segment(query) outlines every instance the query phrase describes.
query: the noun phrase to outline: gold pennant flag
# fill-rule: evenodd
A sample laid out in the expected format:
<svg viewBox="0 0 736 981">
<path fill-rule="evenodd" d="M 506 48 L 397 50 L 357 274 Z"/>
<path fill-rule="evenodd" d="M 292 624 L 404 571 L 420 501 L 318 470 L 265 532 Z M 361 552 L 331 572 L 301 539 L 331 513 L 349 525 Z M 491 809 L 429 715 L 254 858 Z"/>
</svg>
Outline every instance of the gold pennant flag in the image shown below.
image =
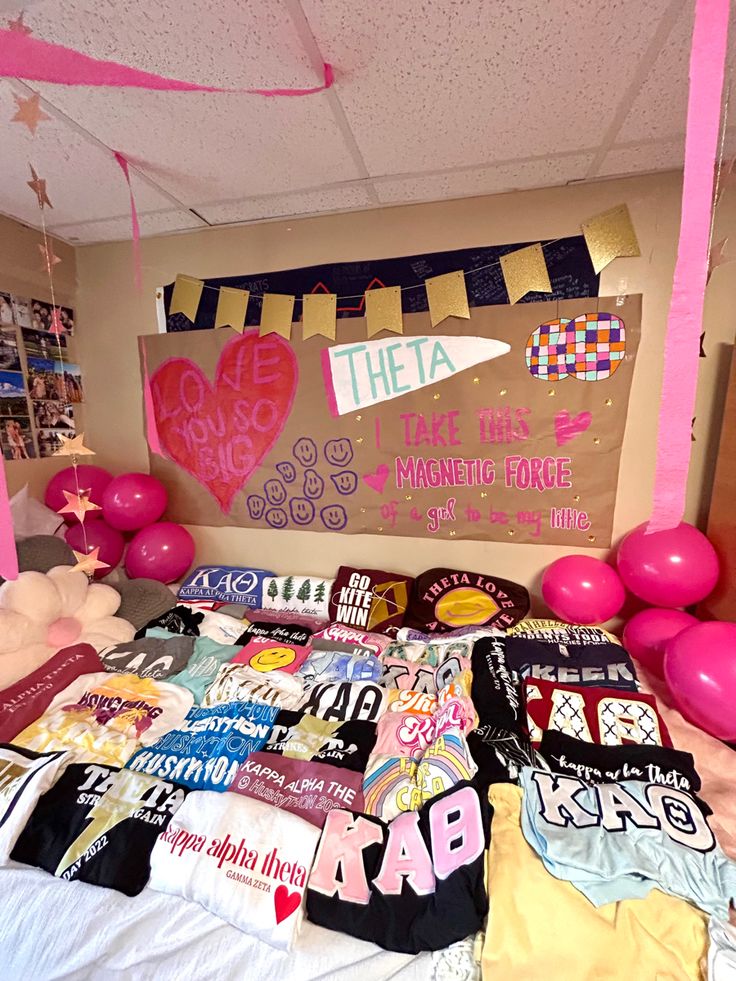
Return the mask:
<svg viewBox="0 0 736 981">
<path fill-rule="evenodd" d="M 291 334 L 295 297 L 291 295 L 273 294 L 264 294 L 262 301 L 262 311 L 259 332 L 259 337 L 271 333 L 275 333 L 289 340 Z"/>
<path fill-rule="evenodd" d="M 586 242 L 595 272 L 598 273 L 617 257 L 637 257 L 641 255 L 640 248 L 627 205 L 622 204 L 590 219 L 581 226 Z"/>
<path fill-rule="evenodd" d="M 169 315 L 181 312 L 194 324 L 198 307 L 204 284 L 201 280 L 183 275 L 178 275 L 176 278 L 169 309 Z"/>
<path fill-rule="evenodd" d="M 249 291 L 225 287 L 220 287 L 215 318 L 215 328 L 229 327 L 241 334 L 244 330 L 245 318 L 249 297 Z"/>
<path fill-rule="evenodd" d="M 432 328 L 451 316 L 470 319 L 465 280 L 463 272 L 459 271 L 429 278 L 425 282 Z"/>
<path fill-rule="evenodd" d="M 552 289 L 546 264 L 541 244 L 537 244 L 509 253 L 501 257 L 500 262 L 510 304 L 514 304 L 528 293 L 533 291 L 538 292 L 551 293 Z"/>
<path fill-rule="evenodd" d="M 400 287 L 373 288 L 365 292 L 365 303 L 367 326 L 367 335 L 369 339 L 384 330 L 396 333 L 403 334 L 403 324 L 401 294 Z"/>
<path fill-rule="evenodd" d="M 303 332 L 302 339 L 306 340 L 317 335 L 322 335 L 334 341 L 336 334 L 336 294 L 317 293 L 303 295 Z"/>
</svg>

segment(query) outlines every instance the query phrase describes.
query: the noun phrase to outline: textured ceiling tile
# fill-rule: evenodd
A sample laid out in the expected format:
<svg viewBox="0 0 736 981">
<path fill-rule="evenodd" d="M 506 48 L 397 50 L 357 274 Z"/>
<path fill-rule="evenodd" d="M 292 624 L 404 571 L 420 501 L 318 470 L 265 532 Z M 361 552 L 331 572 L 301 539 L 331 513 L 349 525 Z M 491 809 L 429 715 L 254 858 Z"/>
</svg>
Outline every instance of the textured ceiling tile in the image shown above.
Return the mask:
<svg viewBox="0 0 736 981">
<path fill-rule="evenodd" d="M 324 56 L 340 68 L 338 94 L 370 172 L 374 176 L 539 155 L 597 145 L 668 4 L 668 0 L 612 0 L 606 3 L 541 3 L 537 0 L 514 0 L 510 3 L 452 0 L 418 3 L 397 3 L 393 0 L 301 0 Z"/>
<path fill-rule="evenodd" d="M 57 119 L 39 123 L 35 137 L 20 123 L 2 122 L 2 167 L 0 171 L 0 210 L 32 225 L 39 224 L 39 212 L 35 194 L 25 185 L 30 178 L 29 161 L 47 182 L 47 191 L 54 208 L 46 213 L 47 225 L 52 228 L 59 224 L 124 214 L 129 210 L 129 192 L 122 172 L 112 156 Z M 142 211 L 171 207 L 168 198 L 133 176 L 137 205 Z M 11 120 L 17 106 L 10 85 L 4 81 L 0 86 L 0 120 Z"/>
<path fill-rule="evenodd" d="M 215 94 L 146 92 L 137 90 L 70 89 L 62 86 L 40 85 L 43 96 L 105 143 L 130 155 L 149 176 L 189 208 L 224 199 L 239 199 L 252 195 L 293 190 L 361 177 L 346 147 L 324 94 L 301 98 L 265 99 L 255 97 Z"/>
<path fill-rule="evenodd" d="M 564 184 L 570 181 L 584 178 L 592 159 L 592 154 L 577 154 L 566 157 L 505 164 L 466 171 L 434 175 L 405 177 L 388 180 L 374 181 L 379 200 L 383 203 L 395 203 L 433 200 L 463 196 L 502 193 L 516 190 Z"/>
<path fill-rule="evenodd" d="M 611 177 L 629 174 L 682 168 L 684 156 L 684 137 L 682 139 L 647 145 L 638 145 L 614 148 L 606 154 L 596 176 L 601 177 Z"/>
<path fill-rule="evenodd" d="M 366 208 L 371 206 L 372 202 L 368 189 L 360 184 L 345 187 L 331 188 L 270 197 L 222 203 L 198 208 L 199 212 L 212 224 L 221 224 L 279 217 L 313 214 L 324 212 Z"/>
<path fill-rule="evenodd" d="M 125 240 L 131 239 L 131 221 L 129 215 L 99 221 L 61 226 L 56 232 L 64 239 L 75 244 L 85 244 Z M 195 230 L 207 227 L 206 223 L 187 211 L 165 211 L 138 215 L 141 235 L 145 237 L 177 231 Z"/>
<path fill-rule="evenodd" d="M 693 4 L 687 0 L 668 40 L 655 60 L 621 128 L 616 136 L 616 142 L 628 142 L 678 138 L 684 133 L 686 125 L 688 84 L 688 68 L 693 17 Z M 736 4 L 731 11 L 729 62 L 732 71 L 736 70 Z"/>
</svg>

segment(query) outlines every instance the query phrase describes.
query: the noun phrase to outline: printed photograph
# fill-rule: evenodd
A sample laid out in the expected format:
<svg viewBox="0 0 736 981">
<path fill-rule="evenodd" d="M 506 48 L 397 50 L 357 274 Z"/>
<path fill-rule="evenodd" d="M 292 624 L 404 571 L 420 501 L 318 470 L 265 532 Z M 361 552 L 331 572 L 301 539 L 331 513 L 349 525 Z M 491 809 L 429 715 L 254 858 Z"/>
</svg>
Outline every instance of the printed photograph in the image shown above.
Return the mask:
<svg viewBox="0 0 736 981">
<path fill-rule="evenodd" d="M 0 418 L 15 416 L 26 416 L 28 413 L 27 399 L 25 397 L 19 398 L 10 397 L 4 398 L 0 398 Z"/>
<path fill-rule="evenodd" d="M 59 309 L 61 322 L 66 331 L 71 335 L 74 333 L 74 311 L 70 308 L 62 306 Z"/>
<path fill-rule="evenodd" d="M 27 356 L 49 360 L 62 358 L 65 362 L 68 358 L 67 342 L 64 335 L 58 335 L 50 334 L 38 329 L 25 329 L 21 332 Z"/>
<path fill-rule="evenodd" d="M 62 445 L 59 434 L 72 439 L 76 435 L 74 430 L 43 429 L 38 431 L 37 435 L 40 457 L 48 457 L 53 455 Z"/>
<path fill-rule="evenodd" d="M 0 325 L 5 326 L 14 324 L 12 302 L 11 294 L 5 292 L 0 292 Z"/>
<path fill-rule="evenodd" d="M 68 401 L 63 373 L 55 372 L 55 361 L 48 359 L 28 357 L 28 387 L 32 400 L 50 400 Z"/>
<path fill-rule="evenodd" d="M 4 458 L 9 461 L 29 459 L 36 457 L 29 417 L 23 417 L 5 418 L 0 421 L 0 441 Z"/>
<path fill-rule="evenodd" d="M 54 371 L 63 377 L 63 384 L 65 388 L 66 398 L 67 402 L 80 403 L 84 402 L 84 394 L 83 390 L 80 365 L 70 364 L 57 360 L 54 363 Z"/>
<path fill-rule="evenodd" d="M 52 315 L 53 307 L 50 302 L 33 299 L 31 302 L 31 327 L 36 330 L 46 331 L 50 331 L 52 324 Z M 73 334 L 74 326 L 74 313 L 72 309 L 62 306 L 58 306 L 59 318 L 66 334 Z"/>
<path fill-rule="evenodd" d="M 41 401 L 33 400 L 33 412 L 36 428 L 43 429 L 52 428 L 75 429 L 74 407 L 62 401 Z"/>
<path fill-rule="evenodd" d="M 11 303 L 13 311 L 13 318 L 16 325 L 22 328 L 25 327 L 29 328 L 32 326 L 31 315 L 31 302 L 28 298 L 11 295 Z"/>
<path fill-rule="evenodd" d="M 16 331 L 14 327 L 1 326 L 0 329 L 0 370 L 15 371 L 20 371 L 21 366 L 20 361 Z"/>
<path fill-rule="evenodd" d="M 23 381 L 23 375 L 19 372 L 15 372 L 0 370 L 0 399 L 17 399 L 21 398 L 25 401 L 26 390 Z"/>
</svg>

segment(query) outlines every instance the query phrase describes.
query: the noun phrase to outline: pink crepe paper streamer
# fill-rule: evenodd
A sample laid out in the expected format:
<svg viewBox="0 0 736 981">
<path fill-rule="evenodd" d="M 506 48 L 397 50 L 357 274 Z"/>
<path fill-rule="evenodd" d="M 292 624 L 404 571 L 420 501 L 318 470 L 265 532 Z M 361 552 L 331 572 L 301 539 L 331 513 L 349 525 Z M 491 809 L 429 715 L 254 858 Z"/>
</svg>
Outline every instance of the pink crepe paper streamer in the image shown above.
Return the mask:
<svg viewBox="0 0 736 981">
<path fill-rule="evenodd" d="M 729 0 L 697 0 L 689 66 L 689 88 L 680 233 L 664 350 L 664 364 L 659 417 L 653 508 L 646 532 L 651 533 L 676 527 L 683 520 L 691 446 L 691 427 L 695 404 L 699 350 L 707 275 L 712 199 L 719 130 L 729 14 Z"/>
<path fill-rule="evenodd" d="M 136 207 L 130 177 L 128 161 L 124 155 L 117 151 L 113 151 L 115 159 L 123 171 L 129 190 L 131 214 L 133 260 L 134 268 L 134 282 L 137 290 L 140 291 L 142 287 L 142 271 L 140 245 L 140 230 Z"/>
<path fill-rule="evenodd" d="M 4 463 L 0 457 L 0 575 L 7 580 L 13 580 L 17 578 L 19 570 L 17 553 L 15 543 L 12 516 L 6 479 Z"/>
<path fill-rule="evenodd" d="M 148 369 L 145 341 L 142 337 L 139 342 L 141 352 L 143 372 L 143 397 L 144 403 L 146 436 L 149 447 L 153 453 L 164 456 L 158 433 L 149 374 Z"/>
<path fill-rule="evenodd" d="M 322 85 L 304 89 L 280 88 L 268 89 L 246 88 L 224 88 L 181 81 L 141 70 L 116 62 L 97 59 L 62 45 L 49 42 L 11 30 L 0 29 L 0 77 L 10 77 L 27 80 L 78 86 L 136 87 L 153 90 L 210 92 L 251 94 L 268 97 L 299 97 L 318 93 L 331 87 L 335 79 L 330 64 L 324 64 L 324 81 Z"/>
</svg>

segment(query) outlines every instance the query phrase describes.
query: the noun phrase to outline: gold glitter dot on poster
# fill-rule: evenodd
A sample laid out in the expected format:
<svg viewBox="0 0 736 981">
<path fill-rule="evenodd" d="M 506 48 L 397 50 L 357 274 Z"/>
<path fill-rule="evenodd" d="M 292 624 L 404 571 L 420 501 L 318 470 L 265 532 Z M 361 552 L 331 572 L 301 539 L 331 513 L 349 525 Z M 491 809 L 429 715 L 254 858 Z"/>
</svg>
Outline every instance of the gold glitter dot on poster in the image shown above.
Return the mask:
<svg viewBox="0 0 736 981">
<path fill-rule="evenodd" d="M 499 395 L 502 396 L 508 395 L 507 394 L 507 389 L 504 388 L 499 391 Z"/>
<path fill-rule="evenodd" d="M 595 437 L 593 440 L 594 445 L 599 445 L 601 441 L 599 437 Z"/>
<path fill-rule="evenodd" d="M 360 422 L 362 419 L 362 415 L 359 414 L 355 416 L 356 422 Z"/>
<path fill-rule="evenodd" d="M 366 513 L 366 509 L 365 507 L 361 507 L 360 510 L 361 513 Z"/>
<path fill-rule="evenodd" d="M 383 532 L 383 528 L 384 527 L 381 526 L 377 527 L 377 532 Z"/>
<path fill-rule="evenodd" d="M 509 537 L 513 537 L 515 535 L 515 531 L 514 529 L 510 529 L 506 532 Z"/>
<path fill-rule="evenodd" d="M 556 395 L 555 388 L 554 390 L 553 388 L 548 390 L 548 396 L 552 397 Z"/>
<path fill-rule="evenodd" d="M 605 405 L 609 407 L 613 405 L 613 401 L 611 398 L 607 398 L 604 403 Z"/>
<path fill-rule="evenodd" d="M 596 536 L 590 535 L 588 537 L 588 541 L 592 543 L 596 541 Z"/>
<path fill-rule="evenodd" d="M 487 498 L 487 492 L 483 491 L 482 493 L 481 491 L 480 497 L 483 499 Z"/>
<path fill-rule="evenodd" d="M 433 399 L 435 400 L 439 400 L 440 398 L 440 393 L 436 393 L 433 395 Z"/>
<path fill-rule="evenodd" d="M 412 495 L 410 494 L 405 495 L 405 501 L 411 501 L 412 499 Z"/>
<path fill-rule="evenodd" d="M 573 500 L 575 502 L 579 502 L 580 500 L 580 495 L 574 495 Z"/>
<path fill-rule="evenodd" d="M 455 537 L 456 536 L 456 532 L 455 530 L 451 530 L 449 533 L 450 538 L 451 537 Z"/>
<path fill-rule="evenodd" d="M 364 440 L 363 441 L 363 437 L 359 437 L 355 440 L 358 444 L 362 444 Z"/>
</svg>

